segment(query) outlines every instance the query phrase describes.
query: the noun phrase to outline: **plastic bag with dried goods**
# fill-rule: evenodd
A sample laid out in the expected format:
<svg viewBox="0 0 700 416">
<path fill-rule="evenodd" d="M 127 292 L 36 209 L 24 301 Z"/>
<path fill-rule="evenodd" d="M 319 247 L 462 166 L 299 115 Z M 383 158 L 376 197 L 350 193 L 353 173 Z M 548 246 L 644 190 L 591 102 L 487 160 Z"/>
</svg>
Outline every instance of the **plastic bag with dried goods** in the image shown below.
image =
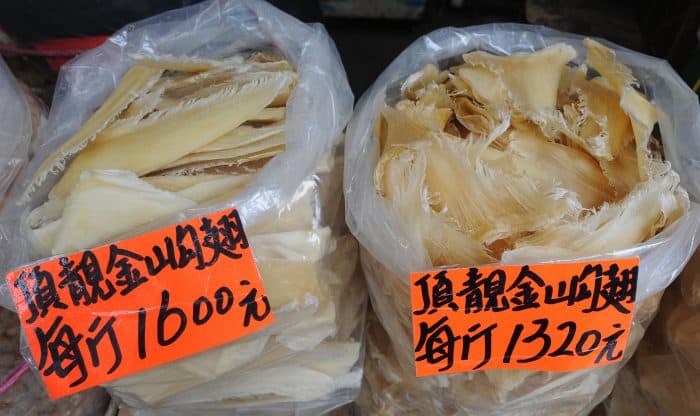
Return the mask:
<svg viewBox="0 0 700 416">
<path fill-rule="evenodd" d="M 51 401 L 46 394 L 41 383 L 35 375 L 27 372 L 27 367 L 19 351 L 20 342 L 19 325 L 16 314 L 11 311 L 0 308 L 0 412 L 4 415 L 61 415 L 92 415 L 104 412 L 108 399 L 103 389 L 94 389 L 63 400 Z M 5 193 L 29 158 L 31 142 L 41 125 L 45 120 L 45 109 L 42 103 L 30 93 L 26 87 L 16 80 L 2 59 L 0 59 L 0 171 L 4 174 L 0 180 L 0 207 L 4 202 Z"/>
<path fill-rule="evenodd" d="M 700 289 L 700 253 L 696 253 L 681 274 L 678 280 L 664 293 L 658 313 L 634 356 L 623 370 L 606 405 L 608 415 L 615 416 L 649 415 L 653 416 L 672 415 L 684 416 L 697 415 L 700 411 L 700 399 L 697 394 L 700 383 Z"/>
<path fill-rule="evenodd" d="M 45 111 L 42 103 L 29 92 L 27 88 L 18 82 L 12 74 L 4 61 L 0 58 L 0 170 L 3 174 L 0 178 L 0 207 L 4 200 L 4 196 L 19 171 L 28 161 L 31 141 L 45 118 Z"/>
<path fill-rule="evenodd" d="M 355 278 L 358 246 L 343 224 L 341 202 L 342 154 L 338 149 L 344 127 L 351 114 L 353 99 L 336 48 L 321 25 L 306 25 L 260 0 L 209 1 L 129 25 L 100 46 L 62 67 L 49 120 L 35 157 L 12 192 L 12 207 L 2 214 L 2 262 L 6 270 L 40 259 L 88 249 L 234 206 L 240 213 L 276 322 L 237 341 L 107 383 L 108 391 L 136 414 L 222 412 L 228 414 L 317 414 L 351 401 L 359 389 L 361 377 L 360 349 L 361 323 L 366 295 L 361 281 Z"/>
<path fill-rule="evenodd" d="M 19 322 L 15 313 L 0 307 L 0 411 L 3 415 L 12 416 L 40 415 L 44 416 L 92 416 L 104 414 L 110 399 L 103 388 L 94 388 L 63 399 L 55 400 L 50 400 L 37 374 L 27 371 L 26 364 L 19 351 Z"/>
<path fill-rule="evenodd" d="M 665 62 L 607 43 L 527 25 L 488 25 L 459 29 L 441 29 L 419 39 L 394 60 L 359 102 L 347 130 L 345 175 L 346 215 L 349 227 L 359 241 L 372 304 L 381 327 L 370 333 L 365 387 L 360 401 L 370 414 L 567 415 L 586 414 L 610 392 L 621 362 L 579 371 L 490 370 L 416 378 L 409 280 L 410 273 L 442 267 L 565 261 L 628 257 L 640 257 L 635 311 L 625 357 L 629 359 L 656 309 L 661 292 L 673 281 L 697 245 L 700 207 L 693 201 L 700 197 L 700 173 L 696 162 L 700 154 L 698 99 Z"/>
</svg>

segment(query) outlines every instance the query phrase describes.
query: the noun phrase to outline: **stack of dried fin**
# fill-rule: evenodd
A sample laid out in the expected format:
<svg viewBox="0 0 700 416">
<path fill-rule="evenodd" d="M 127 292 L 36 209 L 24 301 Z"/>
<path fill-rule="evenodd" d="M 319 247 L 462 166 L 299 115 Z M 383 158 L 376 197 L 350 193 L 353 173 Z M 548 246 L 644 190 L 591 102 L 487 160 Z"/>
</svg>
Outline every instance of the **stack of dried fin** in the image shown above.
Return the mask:
<svg viewBox="0 0 700 416">
<path fill-rule="evenodd" d="M 130 56 L 135 62 L 106 101 L 74 134 L 50 155 L 36 172 L 25 194 L 29 197 L 49 176 L 60 175 L 44 203 L 33 209 L 25 219 L 32 244 L 41 258 L 102 245 L 140 232 L 158 219 L 171 219 L 183 210 L 210 206 L 219 208 L 252 184 L 255 176 L 273 157 L 285 151 L 286 104 L 297 83 L 297 71 L 282 56 L 270 51 L 237 55 L 219 60 L 197 59 L 174 56 Z M 237 341 L 109 383 L 106 388 L 135 413 L 200 414 L 206 410 L 235 414 L 249 412 L 271 414 L 316 414 L 353 400 L 361 381 L 359 329 L 363 314 L 364 286 L 354 277 L 357 261 L 357 242 L 336 221 L 340 199 L 342 160 L 330 153 L 287 199 L 274 201 L 274 208 L 246 224 L 246 231 L 275 316 L 275 323 Z"/>
<path fill-rule="evenodd" d="M 285 103 L 295 84 L 296 75 L 292 67 L 283 58 L 256 53 L 249 57 L 236 56 L 220 61 L 195 59 L 179 60 L 173 57 L 136 57 L 136 63 L 125 75 L 112 95 L 78 131 L 47 158 L 35 174 L 28 192 L 41 183 L 50 171 L 63 170 L 62 176 L 49 193 L 48 201 L 31 212 L 28 219 L 35 245 L 43 256 L 61 254 L 102 244 L 138 226 L 211 200 L 224 201 L 246 186 L 255 172 L 271 158 L 284 150 Z M 63 169 L 66 160 L 73 156 L 71 162 Z"/>
<path fill-rule="evenodd" d="M 463 63 L 442 71 L 432 64 L 407 78 L 401 88 L 401 99 L 383 106 L 375 120 L 374 134 L 379 142 L 380 156 L 373 173 L 376 190 L 403 223 L 407 237 L 423 246 L 433 266 L 471 266 L 501 261 L 513 263 L 542 260 L 571 259 L 626 249 L 653 237 L 689 211 L 689 198 L 672 166 L 662 158 L 659 136 L 655 131 L 657 109 L 644 94 L 630 69 L 617 60 L 614 51 L 590 39 L 582 41 L 588 53 L 584 64 L 574 65 L 577 50 L 562 42 L 533 52 L 498 56 L 478 50 L 462 55 Z M 491 370 L 428 378 L 415 378 L 409 292 L 406 277 L 389 270 L 373 252 L 363 258 L 376 314 L 381 324 L 370 331 L 368 357 L 365 369 L 368 384 L 362 404 L 372 414 L 469 414 L 527 415 L 540 412 L 552 415 L 585 414 L 608 393 L 620 365 L 611 365 L 586 371 L 560 373 L 505 370 Z M 655 310 L 659 294 L 638 304 L 626 356 L 633 352 Z"/>
</svg>

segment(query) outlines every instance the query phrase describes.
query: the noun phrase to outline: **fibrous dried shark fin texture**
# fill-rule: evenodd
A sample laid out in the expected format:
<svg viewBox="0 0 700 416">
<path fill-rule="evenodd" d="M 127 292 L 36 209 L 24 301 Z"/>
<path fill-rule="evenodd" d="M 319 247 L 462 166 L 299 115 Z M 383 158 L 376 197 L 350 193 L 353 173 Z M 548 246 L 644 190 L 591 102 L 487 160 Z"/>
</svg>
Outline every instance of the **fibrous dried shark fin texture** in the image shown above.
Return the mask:
<svg viewBox="0 0 700 416">
<path fill-rule="evenodd" d="M 82 174 L 80 179 L 67 198 L 61 221 L 52 250 L 54 254 L 62 254 L 93 247 L 107 242 L 113 237 L 158 218 L 196 206 L 196 202 L 178 194 L 160 190 L 145 182 L 129 171 L 87 171 Z"/>
<path fill-rule="evenodd" d="M 242 125 L 218 138 L 214 141 L 197 150 L 196 153 L 216 151 L 237 148 L 251 144 L 268 138 L 275 135 L 279 135 L 284 133 L 285 125 L 283 121 L 279 121 L 266 125 L 258 127 L 247 125 Z"/>
<path fill-rule="evenodd" d="M 123 136 L 118 139 L 95 144 L 82 151 L 72 162 L 52 191 L 52 196 L 60 197 L 66 194 L 76 182 L 82 171 L 92 169 L 121 169 L 130 170 L 140 175 L 155 171 L 205 145 L 238 126 L 259 112 L 291 81 L 288 77 L 272 75 L 261 78 L 238 89 L 223 89 L 217 96 L 208 98 L 208 105 L 197 105 L 190 109 L 184 106 L 177 117 L 143 122 L 145 126 L 132 133 Z M 235 112 L 228 111 L 231 107 L 236 108 Z"/>
<path fill-rule="evenodd" d="M 182 56 L 166 55 L 130 54 L 129 57 L 140 65 L 147 66 L 163 70 L 186 72 L 192 72 L 196 73 L 210 70 L 227 66 L 227 62 L 220 60 Z M 239 65 L 243 63 L 243 58 L 237 56 L 233 58 Z"/>
<path fill-rule="evenodd" d="M 513 100 L 514 105 L 526 112 L 536 112 L 555 109 L 559 81 L 566 64 L 575 58 L 577 54 L 573 47 L 563 44 L 557 44 L 529 54 L 517 53 L 507 57 L 497 56 L 481 51 L 473 52 L 463 55 L 465 65 L 459 69 L 457 74 L 469 84 L 476 95 L 485 99 L 489 103 L 495 106 L 503 105 L 506 96 Z"/>
<path fill-rule="evenodd" d="M 162 167 L 164 169 L 169 169 L 194 163 L 198 163 L 222 160 L 243 160 L 241 163 L 261 158 L 273 156 L 284 151 L 284 134 L 275 134 L 260 140 L 237 147 L 225 148 L 217 150 L 206 151 L 201 148 L 194 152 L 184 156 Z M 256 155 L 255 159 L 250 157 Z"/>
<path fill-rule="evenodd" d="M 67 159 L 79 152 L 103 129 L 111 122 L 134 100 L 149 89 L 160 77 L 163 69 L 134 65 L 122 78 L 117 87 L 102 105 L 78 130 L 73 136 L 67 140 L 46 159 L 37 170 L 25 192 L 23 198 L 25 202 L 29 196 L 46 178 L 49 173 L 58 170 L 62 170 Z"/>
<path fill-rule="evenodd" d="M 631 69 L 616 60 L 615 52 L 592 39 L 587 39 L 583 42 L 587 49 L 587 60 L 592 68 L 599 72 L 602 76 L 620 96 L 620 106 L 629 117 L 631 122 L 636 144 L 640 178 L 644 180 L 649 177 L 649 162 L 650 157 L 649 142 L 654 126 L 659 121 L 656 107 L 634 87 L 638 86 L 638 82 L 633 75 Z"/>
<path fill-rule="evenodd" d="M 374 187 L 401 230 L 401 252 L 411 252 L 425 267 L 471 267 L 492 263 L 517 264 L 578 259 L 630 249 L 656 236 L 689 212 L 690 203 L 677 175 L 661 157 L 651 133 L 657 118 L 656 107 L 641 93 L 630 69 L 616 61 L 613 52 L 592 41 L 586 41 L 589 56 L 586 65 L 574 62 L 575 48 L 560 43 L 532 53 L 498 57 L 481 51 L 464 54 L 464 64 L 443 70 L 432 65 L 410 76 L 403 85 L 400 97 L 391 96 L 377 108 L 374 131 L 380 150 L 374 170 Z M 383 260 L 366 250 L 363 265 L 376 313 L 387 334 L 369 332 L 370 360 L 365 368 L 366 388 L 360 403 L 369 414 L 496 414 L 523 415 L 532 413 L 532 403 L 537 402 L 546 414 L 582 414 L 604 397 L 617 369 L 610 366 L 580 372 L 490 370 L 416 379 L 410 319 L 410 290 L 404 272 L 388 269 Z M 638 304 L 625 354 L 631 354 L 644 333 L 645 322 L 657 308 L 653 296 Z M 687 346 L 698 340 L 679 336 L 677 344 Z"/>
<path fill-rule="evenodd" d="M 622 201 L 610 204 L 605 204 L 594 212 L 575 222 L 566 222 L 548 229 L 539 231 L 519 240 L 516 246 L 546 246 L 565 247 L 582 255 L 589 255 L 608 252 L 642 242 L 652 237 L 667 224 L 677 218 L 688 209 L 687 196 L 679 188 L 679 176 L 670 170 L 664 174 L 658 175 L 646 182 L 638 184 Z"/>
</svg>

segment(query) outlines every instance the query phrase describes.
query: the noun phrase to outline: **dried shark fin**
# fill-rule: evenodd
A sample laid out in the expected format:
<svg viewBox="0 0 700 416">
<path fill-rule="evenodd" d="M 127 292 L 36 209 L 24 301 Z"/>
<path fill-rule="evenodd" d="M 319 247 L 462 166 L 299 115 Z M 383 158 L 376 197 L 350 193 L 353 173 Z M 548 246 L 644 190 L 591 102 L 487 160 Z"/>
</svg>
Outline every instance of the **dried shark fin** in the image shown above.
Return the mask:
<svg viewBox="0 0 700 416">
<path fill-rule="evenodd" d="M 274 151 L 277 155 L 277 150 L 284 151 L 284 134 L 275 134 L 261 140 L 242 146 L 211 151 L 199 151 L 186 155 L 162 168 L 169 169 L 181 166 L 195 163 L 210 162 L 220 160 L 235 160 L 248 161 L 270 156 L 270 151 Z"/>
<path fill-rule="evenodd" d="M 667 171 L 639 184 L 621 201 L 604 205 L 593 213 L 580 220 L 566 221 L 559 225 L 538 231 L 518 241 L 516 247 L 541 246 L 566 247 L 580 255 L 589 255 L 608 252 L 637 244 L 650 238 L 688 209 L 688 195 L 679 186 L 679 176 L 667 166 Z"/>
<path fill-rule="evenodd" d="M 59 229 L 51 252 L 56 255 L 86 249 L 108 242 L 111 238 L 161 217 L 196 206 L 196 202 L 175 193 L 159 190 L 128 171 L 86 171 L 81 176 L 78 182 L 68 196 Z"/>
<path fill-rule="evenodd" d="M 238 126 L 260 112 L 291 80 L 282 74 L 263 78 L 237 89 L 225 90 L 220 94 L 207 100 L 207 105 L 196 105 L 189 108 L 183 107 L 178 116 L 144 122 L 143 127 L 132 133 L 122 136 L 118 139 L 97 143 L 93 143 L 76 157 L 64 173 L 61 179 L 51 191 L 51 195 L 60 197 L 67 194 L 78 179 L 82 171 L 93 169 L 120 169 L 129 170 L 141 175 L 156 171 L 205 145 Z M 237 111 L 229 111 L 233 107 Z"/>
<path fill-rule="evenodd" d="M 223 150 L 237 148 L 261 141 L 275 135 L 283 134 L 285 127 L 285 123 L 282 121 L 259 127 L 255 127 L 248 125 L 242 125 L 220 137 L 214 141 L 204 146 L 196 151 L 197 153 Z"/>
<path fill-rule="evenodd" d="M 263 109 L 258 113 L 247 120 L 246 124 L 262 124 L 278 122 L 285 119 L 286 115 L 286 107 L 269 107 Z"/>
<path fill-rule="evenodd" d="M 178 194 L 184 197 L 195 201 L 200 204 L 207 202 L 208 203 L 218 202 L 227 200 L 234 196 L 246 187 L 252 178 L 252 175 L 221 175 L 217 179 L 200 183 L 178 191 Z"/>
<path fill-rule="evenodd" d="M 498 105 L 503 87 L 516 106 L 526 112 L 537 112 L 555 109 L 559 81 L 567 63 L 576 57 L 576 52 L 574 48 L 565 44 L 556 44 L 528 54 L 518 53 L 508 56 L 497 56 L 481 51 L 472 52 L 462 56 L 466 64 L 458 71 L 461 78 L 470 80 L 471 88 L 479 88 L 483 93 L 488 95 L 493 93 L 485 90 L 481 82 L 500 93 L 496 96 L 490 96 L 494 105 Z M 497 89 L 498 84 L 494 78 L 502 83 L 501 89 Z"/>
<path fill-rule="evenodd" d="M 564 145 L 547 141 L 538 130 L 533 129 L 527 130 L 517 129 L 512 131 L 506 149 L 512 156 L 508 162 L 514 167 L 530 177 L 535 178 L 545 183 L 550 180 L 554 180 L 562 187 L 576 193 L 579 200 L 584 208 L 594 208 L 614 198 L 615 193 L 596 160 L 583 151 Z"/>
<path fill-rule="evenodd" d="M 198 175 L 163 175 L 142 177 L 141 179 L 154 186 L 162 190 L 172 192 L 178 192 L 202 183 L 211 181 L 215 181 L 226 175 L 202 174 Z"/>
<path fill-rule="evenodd" d="M 431 128 L 429 124 L 421 123 L 422 119 L 414 119 L 405 111 L 399 110 L 393 107 L 385 106 L 380 115 L 381 119 L 378 123 L 385 123 L 378 126 L 379 130 L 375 132 L 381 135 L 379 143 L 382 151 L 392 146 L 409 143 L 418 140 L 423 139 L 430 136 Z M 385 130 L 381 130 L 382 126 L 385 126 Z M 430 120 L 429 116 L 423 118 Z M 433 122 L 433 126 L 437 123 Z"/>
<path fill-rule="evenodd" d="M 466 91 L 470 91 L 467 94 L 471 95 L 482 103 L 487 103 L 492 106 L 497 107 L 504 107 L 508 98 L 508 94 L 505 85 L 496 72 L 484 67 L 474 66 L 463 66 L 454 69 L 459 77 L 466 85 L 460 87 Z"/>
<path fill-rule="evenodd" d="M 86 147 L 90 141 L 94 140 L 95 136 L 120 114 L 132 101 L 145 92 L 157 81 L 162 73 L 161 69 L 147 67 L 139 65 L 135 65 L 123 76 L 116 88 L 103 104 L 95 112 L 78 130 L 73 136 L 67 140 L 48 157 L 37 170 L 20 200 L 26 203 L 29 197 L 36 187 L 42 184 L 50 172 L 63 170 L 66 160 Z"/>
<path fill-rule="evenodd" d="M 227 169 L 231 172 L 237 172 L 252 173 L 263 167 L 265 163 L 285 150 L 285 145 L 280 145 L 257 152 L 237 157 L 198 161 L 164 169 L 158 173 L 164 175 L 190 175 L 208 172 L 212 172 L 218 170 L 222 172 L 226 171 Z"/>
<path fill-rule="evenodd" d="M 425 152 L 428 162 L 426 172 L 426 191 L 431 197 L 431 207 L 437 212 L 442 212 L 462 230 L 467 232 L 476 240 L 486 244 L 524 232 L 538 229 L 566 216 L 577 214 L 582 209 L 576 198 L 570 191 L 526 177 L 515 175 L 491 165 L 489 161 L 482 158 L 485 153 L 498 153 L 498 151 L 488 148 L 488 144 L 459 140 L 444 135 L 435 140 L 421 143 L 421 151 Z M 459 182 L 455 182 L 454 178 L 459 178 Z"/>
<path fill-rule="evenodd" d="M 186 72 L 187 73 L 208 71 L 214 69 L 226 66 L 225 62 L 220 60 L 182 56 L 178 56 L 163 54 L 164 55 L 138 54 L 129 54 L 129 58 L 141 65 L 163 70 Z M 242 62 L 242 58 L 238 58 Z"/>
<path fill-rule="evenodd" d="M 649 142 L 654 126 L 658 121 L 657 109 L 640 93 L 634 87 L 638 85 L 638 81 L 634 77 L 630 68 L 616 60 L 615 52 L 592 39 L 584 39 L 584 45 L 587 50 L 587 61 L 592 68 L 599 72 L 602 76 L 620 96 L 620 106 L 629 117 L 631 122 L 636 144 L 638 168 L 641 180 L 646 180 L 649 176 L 649 160 L 651 156 L 649 149 Z"/>
<path fill-rule="evenodd" d="M 439 84 L 445 81 L 448 76 L 446 71 L 440 71 L 436 65 L 429 64 L 424 67 L 424 69 L 411 75 L 405 80 L 401 86 L 401 91 L 402 95 L 408 98 L 415 99 L 419 98 L 425 88 L 433 84 Z"/>
</svg>

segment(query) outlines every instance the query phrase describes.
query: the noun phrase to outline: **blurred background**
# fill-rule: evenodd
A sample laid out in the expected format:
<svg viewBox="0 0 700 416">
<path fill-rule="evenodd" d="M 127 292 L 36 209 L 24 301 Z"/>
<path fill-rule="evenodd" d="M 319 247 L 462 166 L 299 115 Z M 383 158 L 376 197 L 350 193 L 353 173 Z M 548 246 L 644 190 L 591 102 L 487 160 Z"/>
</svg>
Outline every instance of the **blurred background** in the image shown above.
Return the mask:
<svg viewBox="0 0 700 416">
<path fill-rule="evenodd" d="M 306 22 L 322 22 L 333 37 L 341 54 L 356 100 L 397 54 L 420 36 L 438 28 L 448 26 L 464 26 L 494 22 L 515 22 L 545 25 L 559 30 L 601 37 L 629 48 L 668 60 L 697 92 L 700 88 L 700 50 L 698 43 L 700 16 L 700 0 L 661 1 L 645 0 L 317 0 L 270 0 L 278 7 Z M 46 103 L 50 103 L 57 70 L 62 63 L 81 51 L 99 45 L 109 35 L 126 24 L 171 9 L 198 3 L 194 0 L 2 0 L 0 4 L 0 52 L 16 74 Z"/>
</svg>

